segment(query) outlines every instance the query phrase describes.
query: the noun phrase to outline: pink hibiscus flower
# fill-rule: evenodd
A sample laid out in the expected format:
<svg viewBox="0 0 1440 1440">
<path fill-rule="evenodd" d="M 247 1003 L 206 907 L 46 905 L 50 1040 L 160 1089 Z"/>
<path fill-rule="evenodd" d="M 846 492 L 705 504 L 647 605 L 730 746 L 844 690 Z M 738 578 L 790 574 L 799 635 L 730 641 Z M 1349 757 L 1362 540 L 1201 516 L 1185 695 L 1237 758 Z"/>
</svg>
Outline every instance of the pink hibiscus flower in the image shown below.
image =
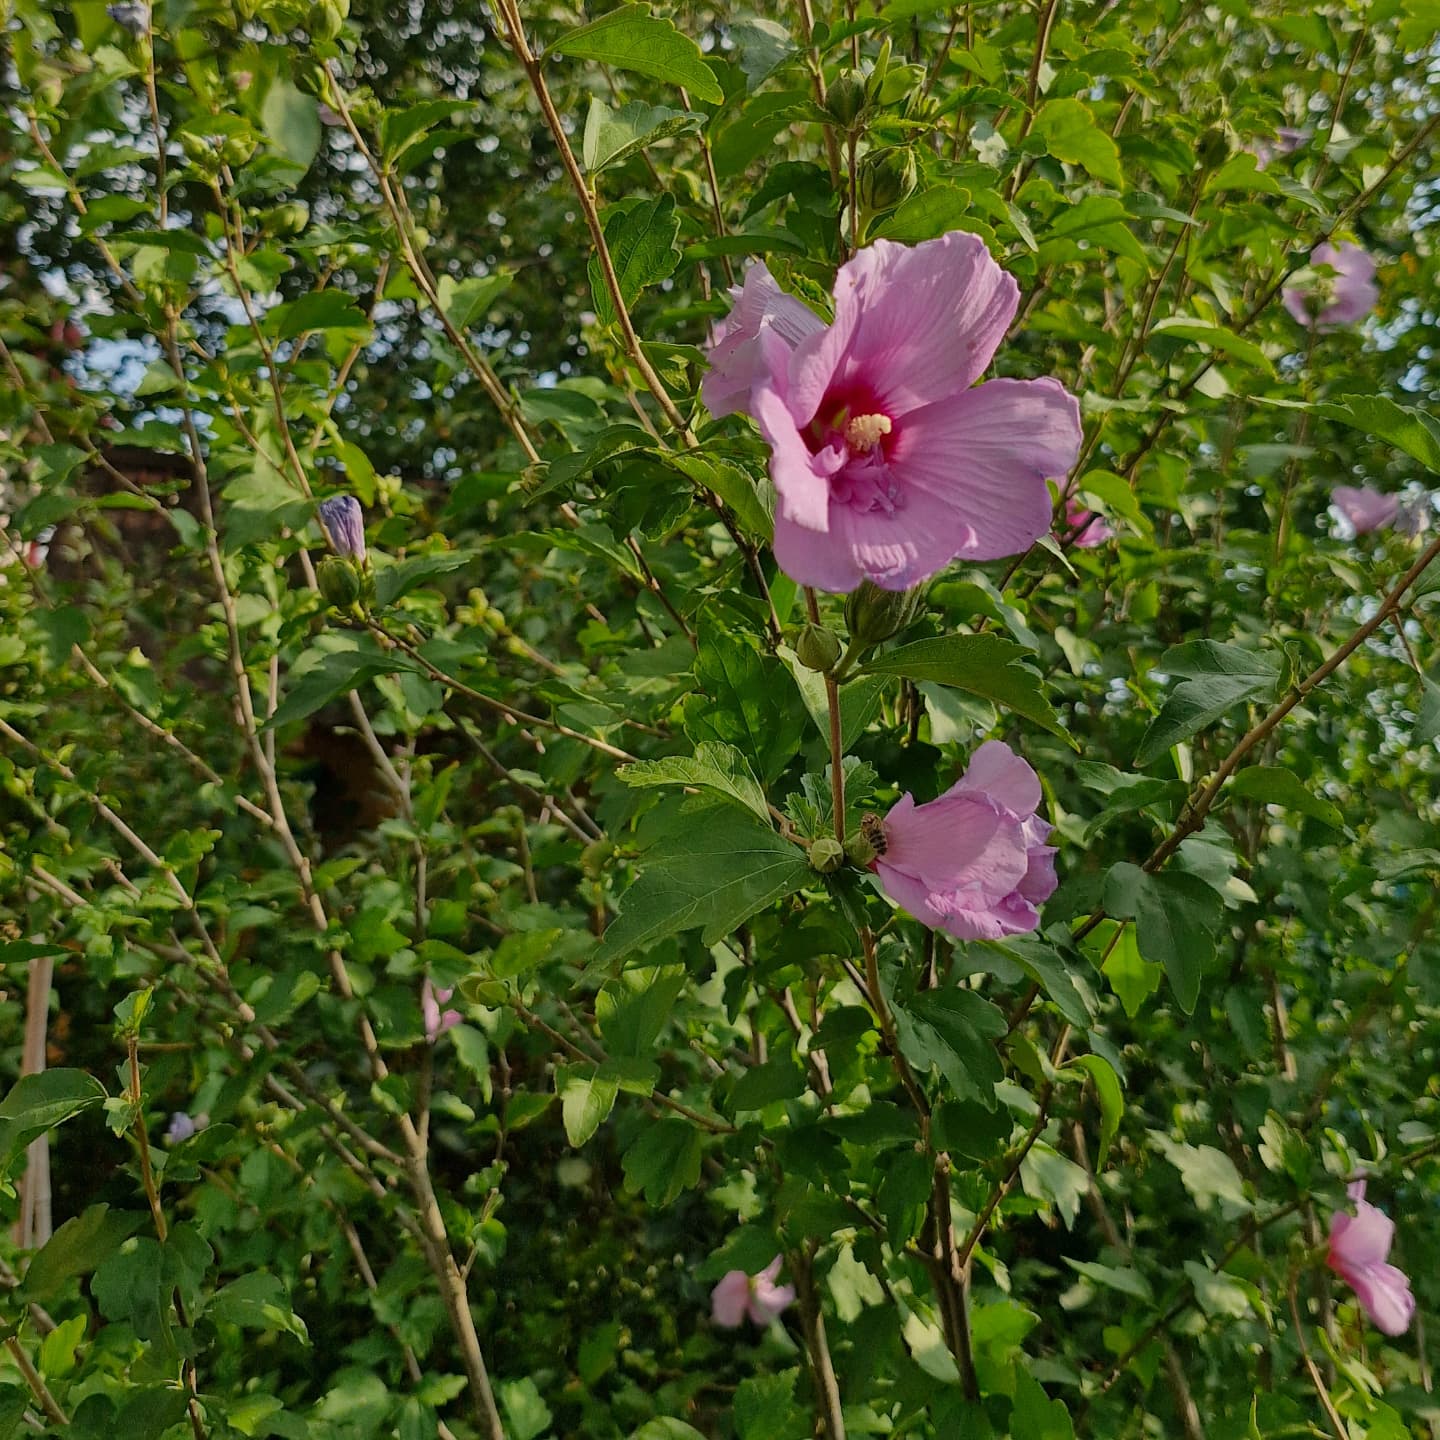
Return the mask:
<svg viewBox="0 0 1440 1440">
<path fill-rule="evenodd" d="M 883 823 L 883 844 L 874 866 L 886 894 L 925 924 L 964 939 L 995 938 L 1034 930 L 1039 922 L 1038 908 L 1055 890 L 1054 848 L 1045 844 L 1050 827 L 1037 813 L 1042 791 L 1034 769 L 1001 741 L 988 741 L 975 751 L 965 775 L 942 796 L 918 807 L 908 792 L 890 811 Z"/>
<path fill-rule="evenodd" d="M 441 1011 L 441 1006 L 450 999 L 454 992 L 453 988 L 435 988 L 428 975 L 422 983 L 421 1007 L 427 1041 L 433 1043 L 444 1033 L 462 1021 L 463 1017 L 460 1011 L 452 1009 Z"/>
<path fill-rule="evenodd" d="M 1351 487 L 1339 486 L 1332 490 L 1331 499 L 1333 505 L 1357 535 L 1388 527 L 1395 521 L 1400 509 L 1399 498 L 1368 487 Z"/>
<path fill-rule="evenodd" d="M 1393 1241 L 1395 1224 L 1384 1212 L 1364 1200 L 1365 1183 L 1363 1179 L 1349 1185 L 1348 1194 L 1357 1207 L 1355 1216 L 1340 1211 L 1331 1216 L 1327 1265 L 1353 1289 L 1363 1309 L 1379 1330 L 1392 1337 L 1406 1332 L 1416 1309 L 1406 1273 L 1386 1261 Z"/>
<path fill-rule="evenodd" d="M 1373 258 L 1359 245 L 1343 241 L 1338 247 L 1327 241 L 1320 244 L 1311 252 L 1309 264 L 1313 267 L 1326 267 L 1334 272 L 1333 277 L 1324 277 L 1308 288 L 1284 288 L 1282 298 L 1289 313 L 1302 325 L 1326 328 L 1353 324 L 1363 318 L 1378 302 L 1379 292 L 1375 281 L 1376 267 Z"/>
<path fill-rule="evenodd" d="M 738 1269 L 726 1273 L 712 1291 L 712 1320 L 722 1328 L 738 1328 L 747 1314 L 755 1326 L 765 1327 L 796 1299 L 796 1292 L 792 1286 L 779 1286 L 775 1283 L 782 1264 L 782 1257 L 777 1255 L 763 1271 L 753 1277 Z"/>
<path fill-rule="evenodd" d="M 1084 549 L 1096 548 L 1113 539 L 1115 534 L 1114 530 L 1103 516 L 1086 508 L 1076 498 L 1067 499 L 1065 516 L 1067 527 L 1075 532 L 1070 542 L 1073 546 Z"/>
<path fill-rule="evenodd" d="M 752 268 L 730 314 L 714 333 L 702 397 L 715 415 L 741 410 L 753 416 L 771 449 L 770 473 L 776 487 L 775 552 L 782 569 L 798 582 L 847 593 L 866 578 L 889 590 L 909 589 L 956 559 L 989 560 L 1021 553 L 1050 528 L 1048 479 L 1067 475 L 1081 443 L 1078 404 L 1055 379 L 975 381 L 988 365 L 1015 315 L 1019 289 L 975 235 L 956 231 L 913 247 L 877 240 L 842 266 L 835 283 L 835 320 L 828 326 L 793 297 L 785 296 L 762 266 Z"/>
</svg>

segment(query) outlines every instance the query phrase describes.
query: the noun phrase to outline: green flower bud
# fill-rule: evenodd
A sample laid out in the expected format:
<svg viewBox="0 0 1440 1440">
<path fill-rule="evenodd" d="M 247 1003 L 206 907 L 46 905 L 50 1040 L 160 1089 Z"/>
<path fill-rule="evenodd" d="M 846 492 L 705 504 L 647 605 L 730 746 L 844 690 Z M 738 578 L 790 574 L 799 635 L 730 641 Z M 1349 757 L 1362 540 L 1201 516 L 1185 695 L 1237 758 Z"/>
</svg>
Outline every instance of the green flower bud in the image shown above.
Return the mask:
<svg viewBox="0 0 1440 1440">
<path fill-rule="evenodd" d="M 828 90 L 824 108 L 837 125 L 848 131 L 856 127 L 867 106 L 866 88 L 863 81 L 851 71 L 846 71 L 831 84 Z"/>
<path fill-rule="evenodd" d="M 308 223 L 310 214 L 308 205 L 299 201 L 292 201 L 274 207 L 264 212 L 260 217 L 261 222 L 273 236 L 282 237 L 297 235 L 303 231 Z"/>
<path fill-rule="evenodd" d="M 824 673 L 832 669 L 840 657 L 842 643 L 832 630 L 812 623 L 805 624 L 796 642 L 795 651 L 800 663 L 808 669 Z"/>
<path fill-rule="evenodd" d="M 891 147 L 869 152 L 860 163 L 857 180 L 859 201 L 871 214 L 895 207 L 912 193 L 917 183 L 917 172 L 913 151 L 908 147 Z"/>
<path fill-rule="evenodd" d="M 852 643 L 862 648 L 872 647 L 898 634 L 909 626 L 925 608 L 925 591 L 923 586 L 904 591 L 883 590 L 867 579 L 846 597 L 845 617 Z"/>
<path fill-rule="evenodd" d="M 317 568 L 316 577 L 320 593 L 330 605 L 338 609 L 345 609 L 358 603 L 364 589 L 363 577 L 357 565 L 350 559 L 337 556 L 330 556 L 322 560 Z"/>
<path fill-rule="evenodd" d="M 845 858 L 845 850 L 834 837 L 824 836 L 812 842 L 809 851 L 809 863 L 812 869 L 822 874 L 832 873 L 841 866 Z"/>
<path fill-rule="evenodd" d="M 861 869 L 867 869 L 875 859 L 878 852 L 863 831 L 850 836 L 845 846 L 845 855 L 851 864 Z"/>
<path fill-rule="evenodd" d="M 914 64 L 903 64 L 891 68 L 882 78 L 876 98 L 880 105 L 887 108 L 901 102 L 906 96 L 917 95 L 923 90 L 928 77 L 925 68 Z"/>
<path fill-rule="evenodd" d="M 323 0 L 313 6 L 307 22 L 307 27 L 312 38 L 318 40 L 333 40 L 339 36 L 348 12 L 348 4 L 341 4 L 334 0 Z"/>
</svg>

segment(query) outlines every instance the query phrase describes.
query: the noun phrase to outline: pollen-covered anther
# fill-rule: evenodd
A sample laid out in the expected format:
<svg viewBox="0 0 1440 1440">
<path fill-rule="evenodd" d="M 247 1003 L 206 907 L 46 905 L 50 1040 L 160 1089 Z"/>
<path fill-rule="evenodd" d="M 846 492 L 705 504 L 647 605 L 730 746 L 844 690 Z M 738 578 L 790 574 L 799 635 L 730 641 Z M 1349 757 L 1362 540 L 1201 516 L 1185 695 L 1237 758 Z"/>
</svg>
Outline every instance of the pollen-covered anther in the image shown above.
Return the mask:
<svg viewBox="0 0 1440 1440">
<path fill-rule="evenodd" d="M 891 419 L 883 414 L 876 413 L 856 416 L 849 420 L 844 431 L 847 447 L 854 453 L 867 453 L 875 447 L 883 437 L 889 435 L 893 429 Z"/>
</svg>

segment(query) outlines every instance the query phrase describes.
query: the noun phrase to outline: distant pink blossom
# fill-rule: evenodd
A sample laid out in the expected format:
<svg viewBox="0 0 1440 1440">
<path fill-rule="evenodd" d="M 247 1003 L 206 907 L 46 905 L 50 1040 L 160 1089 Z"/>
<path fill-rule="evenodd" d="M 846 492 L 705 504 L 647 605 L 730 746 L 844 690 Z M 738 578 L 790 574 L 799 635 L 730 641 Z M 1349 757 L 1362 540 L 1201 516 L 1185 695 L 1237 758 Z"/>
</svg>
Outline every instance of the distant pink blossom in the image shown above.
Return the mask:
<svg viewBox="0 0 1440 1440">
<path fill-rule="evenodd" d="M 422 983 L 421 1005 L 426 1037 L 432 1044 L 444 1033 L 462 1021 L 463 1017 L 460 1011 L 452 1009 L 441 1011 L 441 1006 L 450 999 L 454 992 L 453 988 L 436 988 L 427 976 Z"/>
<path fill-rule="evenodd" d="M 1332 504 L 1357 535 L 1388 527 L 1394 523 L 1400 510 L 1400 502 L 1397 496 L 1381 492 L 1368 486 L 1356 487 L 1337 486 L 1333 489 L 1331 495 Z"/>
<path fill-rule="evenodd" d="M 1103 516 L 1084 507 L 1077 499 L 1073 497 L 1067 500 L 1065 517 L 1068 529 L 1073 532 L 1070 543 L 1079 548 L 1086 549 L 1099 547 L 1113 539 L 1115 534 L 1114 530 Z"/>
<path fill-rule="evenodd" d="M 1327 241 L 1320 244 L 1310 254 L 1309 265 L 1334 270 L 1334 275 L 1319 277 L 1307 288 L 1286 288 L 1281 295 L 1288 312 L 1302 325 L 1326 328 L 1354 324 L 1371 311 L 1378 301 L 1379 293 L 1375 280 L 1376 267 L 1373 259 L 1360 245 L 1343 241 L 1338 247 Z"/>
<path fill-rule="evenodd" d="M 1308 141 L 1312 131 L 1290 127 L 1279 127 L 1272 138 L 1257 138 L 1249 147 L 1256 160 L 1257 169 L 1264 170 L 1276 156 L 1289 156 Z"/>
<path fill-rule="evenodd" d="M 1348 1186 L 1348 1193 L 1357 1208 L 1354 1216 L 1340 1211 L 1331 1216 L 1327 1265 L 1355 1291 L 1357 1299 L 1376 1327 L 1387 1335 L 1396 1336 L 1408 1330 L 1416 1307 L 1406 1273 L 1386 1261 L 1396 1232 L 1394 1222 L 1379 1209 L 1364 1200 L 1365 1183 L 1363 1179 Z"/>
<path fill-rule="evenodd" d="M 753 1277 L 738 1269 L 727 1272 L 712 1290 L 712 1321 L 723 1328 L 738 1328 L 747 1315 L 755 1326 L 765 1327 L 796 1299 L 796 1293 L 792 1285 L 780 1286 L 776 1284 L 783 1258 L 777 1255 L 765 1269 Z"/>
<path fill-rule="evenodd" d="M 836 275 L 834 322 L 826 325 L 799 301 L 781 292 L 763 266 L 754 266 L 733 298 L 733 311 L 714 331 L 702 397 L 716 416 L 743 410 L 755 419 L 771 450 L 770 473 L 776 489 L 775 552 L 782 569 L 795 581 L 845 593 L 867 578 L 886 589 L 909 589 L 957 558 L 988 560 L 1021 553 L 1050 527 L 1049 479 L 1067 475 L 1081 442 L 1078 404 L 1055 379 L 975 381 L 988 365 L 1015 315 L 1019 289 L 976 236 L 958 231 L 913 247 L 880 240 L 856 253 Z"/>
<path fill-rule="evenodd" d="M 964 939 L 995 938 L 1034 930 L 1039 922 L 1038 908 L 1055 890 L 1054 848 L 1045 843 L 1051 828 L 1037 813 L 1042 797 L 1040 782 L 1031 766 L 999 740 L 980 745 L 961 779 L 936 800 L 917 806 L 908 792 L 890 811 L 883 822 L 884 847 L 874 866 L 886 894 L 925 924 Z"/>
</svg>

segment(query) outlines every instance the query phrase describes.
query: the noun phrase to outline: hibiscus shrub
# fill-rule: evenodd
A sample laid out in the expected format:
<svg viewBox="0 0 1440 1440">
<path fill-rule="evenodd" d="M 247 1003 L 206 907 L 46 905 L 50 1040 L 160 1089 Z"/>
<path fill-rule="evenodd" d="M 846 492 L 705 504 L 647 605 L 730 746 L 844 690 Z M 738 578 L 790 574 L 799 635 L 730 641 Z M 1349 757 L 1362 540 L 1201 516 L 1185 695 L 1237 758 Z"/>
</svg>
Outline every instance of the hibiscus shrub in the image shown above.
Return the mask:
<svg viewBox="0 0 1440 1440">
<path fill-rule="evenodd" d="M 1439 464 L 1433 0 L 1044 0 L 444 6 L 14 0 L 0 167 L 0 965 L 4 971 L 0 1432 L 94 1440 L 946 1437 L 1398 1440 L 1440 1434 L 1432 1383 L 1440 1293 L 1439 576 L 1431 490 Z"/>
</svg>

